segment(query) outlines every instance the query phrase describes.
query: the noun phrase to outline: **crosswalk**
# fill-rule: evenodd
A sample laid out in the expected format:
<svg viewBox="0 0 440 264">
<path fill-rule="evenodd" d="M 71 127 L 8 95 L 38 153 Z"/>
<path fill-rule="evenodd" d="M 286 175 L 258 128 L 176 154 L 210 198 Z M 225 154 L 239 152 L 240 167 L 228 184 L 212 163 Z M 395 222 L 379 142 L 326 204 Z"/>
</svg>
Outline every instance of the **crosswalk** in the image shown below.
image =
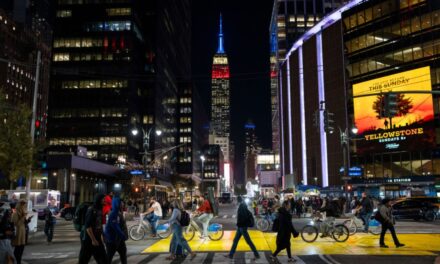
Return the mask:
<svg viewBox="0 0 440 264">
<path fill-rule="evenodd" d="M 253 260 L 254 256 L 252 252 L 237 252 L 234 257 L 234 259 L 229 259 L 226 252 L 208 252 L 206 253 L 197 253 L 196 257 L 192 260 L 190 256 L 183 256 L 172 261 L 173 264 L 183 264 L 198 263 L 209 264 L 213 263 L 218 264 L 225 264 L 237 263 L 249 264 L 247 263 L 257 264 L 276 263 L 270 259 L 270 252 L 260 252 L 260 258 Z M 49 264 L 76 264 L 78 260 L 77 257 L 52 254 L 48 254 L 35 255 L 35 259 L 25 259 L 25 262 L 35 264 L 42 263 Z M 161 253 L 155 254 L 132 255 L 127 258 L 127 263 L 134 264 L 154 263 L 155 264 L 170 263 L 171 261 L 166 258 L 170 255 L 169 254 Z M 287 263 L 287 256 L 278 256 L 278 263 Z M 295 263 L 301 264 L 306 263 L 299 256 L 294 256 L 295 260 Z M 113 260 L 112 264 L 120 263 L 117 253 Z M 97 263 L 93 259 L 88 263 L 93 264 Z"/>
<path fill-rule="evenodd" d="M 79 242 L 80 240 L 79 235 L 80 237 L 80 232 L 78 232 L 74 229 L 73 224 L 70 220 L 70 222 L 61 222 L 61 221 L 55 225 L 54 231 L 53 242 L 75 242 L 75 241 Z M 33 241 L 43 242 L 41 241 L 46 241 L 46 238 L 43 231 L 44 231 L 44 225 L 38 225 L 38 229 L 37 233 L 32 235 L 30 239 L 31 243 Z"/>
</svg>

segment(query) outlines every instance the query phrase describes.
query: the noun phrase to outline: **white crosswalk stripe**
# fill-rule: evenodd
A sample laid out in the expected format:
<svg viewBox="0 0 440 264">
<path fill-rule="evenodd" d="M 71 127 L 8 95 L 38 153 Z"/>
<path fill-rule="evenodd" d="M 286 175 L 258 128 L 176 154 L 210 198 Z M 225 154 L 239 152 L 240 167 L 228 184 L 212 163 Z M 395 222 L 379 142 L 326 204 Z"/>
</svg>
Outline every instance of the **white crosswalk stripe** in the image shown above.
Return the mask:
<svg viewBox="0 0 440 264">
<path fill-rule="evenodd" d="M 260 253 L 260 257 L 259 259 L 255 259 L 255 261 L 253 261 L 254 257 L 255 257 L 253 252 L 246 252 L 245 255 L 245 259 L 246 263 L 254 263 L 258 264 L 269 263 L 269 262 L 266 258 L 265 254 L 264 253 Z"/>
</svg>

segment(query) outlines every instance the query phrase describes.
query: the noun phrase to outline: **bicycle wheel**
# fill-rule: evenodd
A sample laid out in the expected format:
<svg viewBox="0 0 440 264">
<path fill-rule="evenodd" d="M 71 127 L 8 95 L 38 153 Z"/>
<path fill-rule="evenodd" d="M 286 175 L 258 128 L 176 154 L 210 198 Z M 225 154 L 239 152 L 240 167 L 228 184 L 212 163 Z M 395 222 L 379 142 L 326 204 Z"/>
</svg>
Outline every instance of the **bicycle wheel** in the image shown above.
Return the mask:
<svg viewBox="0 0 440 264">
<path fill-rule="evenodd" d="M 216 241 L 220 240 L 223 236 L 224 235 L 224 231 L 222 225 L 213 223 L 215 224 L 211 224 L 208 228 L 208 236 L 212 241 Z"/>
<path fill-rule="evenodd" d="M 374 235 L 379 235 L 381 232 L 382 226 L 381 228 L 381 223 L 378 221 L 374 219 L 371 219 L 369 223 L 369 232 Z"/>
<path fill-rule="evenodd" d="M 265 231 L 267 231 L 269 227 L 269 223 L 268 220 L 261 218 L 257 220 L 257 229 L 264 232 Z"/>
<path fill-rule="evenodd" d="M 140 225 L 138 224 L 131 227 L 130 226 L 129 232 L 129 236 L 132 240 L 137 241 L 138 241 L 144 238 L 145 234 L 145 229 Z"/>
<path fill-rule="evenodd" d="M 343 225 L 346 226 L 349 231 L 350 236 L 354 235 L 355 233 L 356 235 L 357 230 L 357 226 L 354 220 L 347 220 L 343 222 Z"/>
<path fill-rule="evenodd" d="M 336 224 L 332 232 L 332 236 L 336 242 L 345 242 L 349 237 L 349 232 L 348 228 L 344 225 L 342 224 L 338 224 L 337 226 Z"/>
<path fill-rule="evenodd" d="M 301 236 L 303 240 L 304 241 L 309 243 L 313 242 L 317 239 L 318 235 L 318 228 L 315 226 L 310 225 L 306 225 L 301 231 Z"/>
<path fill-rule="evenodd" d="M 157 229 L 156 227 L 157 234 L 159 237 L 163 239 L 169 237 L 171 234 L 171 226 L 168 224 L 158 224 Z"/>
<path fill-rule="evenodd" d="M 191 241 L 194 238 L 195 234 L 195 229 L 190 225 L 188 226 L 183 228 L 183 236 L 187 241 Z"/>
</svg>

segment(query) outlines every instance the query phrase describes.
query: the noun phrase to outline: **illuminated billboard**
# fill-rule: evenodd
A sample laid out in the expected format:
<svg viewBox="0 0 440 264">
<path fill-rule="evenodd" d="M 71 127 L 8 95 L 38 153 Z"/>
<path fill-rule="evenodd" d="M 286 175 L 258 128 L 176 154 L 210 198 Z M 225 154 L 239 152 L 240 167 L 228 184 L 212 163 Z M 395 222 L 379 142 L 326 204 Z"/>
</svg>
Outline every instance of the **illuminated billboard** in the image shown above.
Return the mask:
<svg viewBox="0 0 440 264">
<path fill-rule="evenodd" d="M 433 105 L 431 90 L 431 82 L 430 67 L 424 67 L 367 81 L 353 85 L 353 96 L 355 125 L 358 129 L 357 153 L 407 150 L 419 150 L 423 148 L 435 146 L 435 139 Z M 393 92 L 397 94 L 395 97 L 396 106 L 394 107 L 396 114 L 391 117 L 384 117 L 384 111 L 386 103 L 385 94 L 389 92 Z"/>
</svg>

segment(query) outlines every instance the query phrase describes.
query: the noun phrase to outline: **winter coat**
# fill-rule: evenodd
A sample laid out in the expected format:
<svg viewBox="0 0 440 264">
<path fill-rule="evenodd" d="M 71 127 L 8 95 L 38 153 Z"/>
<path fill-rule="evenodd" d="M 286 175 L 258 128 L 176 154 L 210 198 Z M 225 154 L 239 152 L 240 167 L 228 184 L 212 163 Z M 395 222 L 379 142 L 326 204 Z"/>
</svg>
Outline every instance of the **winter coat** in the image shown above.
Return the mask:
<svg viewBox="0 0 440 264">
<path fill-rule="evenodd" d="M 243 203 L 240 203 L 237 213 L 237 227 L 249 227 L 250 222 L 253 221 L 249 218 L 253 217 L 251 212 L 248 209 L 246 203 L 242 202 Z"/>
<path fill-rule="evenodd" d="M 16 210 L 12 215 L 12 221 L 14 225 L 16 234 L 15 233 L 15 238 L 13 239 L 12 244 L 14 246 L 21 246 L 26 244 L 26 217 L 27 213 L 24 207 L 26 206 L 19 204 L 18 202 Z"/>
<path fill-rule="evenodd" d="M 127 235 L 128 235 L 126 223 L 124 218 L 123 213 L 120 209 L 120 198 L 116 197 L 112 201 L 112 209 L 109 215 L 107 223 L 105 229 L 105 234 L 106 242 L 111 243 L 118 243 L 127 240 Z"/>
<path fill-rule="evenodd" d="M 291 235 L 297 236 L 299 234 L 298 233 L 295 229 L 292 223 L 292 215 L 283 207 L 281 207 L 278 211 L 279 224 L 279 228 L 276 239 L 277 248 L 279 249 L 283 249 L 289 247 L 290 247 L 290 243 Z"/>
</svg>

